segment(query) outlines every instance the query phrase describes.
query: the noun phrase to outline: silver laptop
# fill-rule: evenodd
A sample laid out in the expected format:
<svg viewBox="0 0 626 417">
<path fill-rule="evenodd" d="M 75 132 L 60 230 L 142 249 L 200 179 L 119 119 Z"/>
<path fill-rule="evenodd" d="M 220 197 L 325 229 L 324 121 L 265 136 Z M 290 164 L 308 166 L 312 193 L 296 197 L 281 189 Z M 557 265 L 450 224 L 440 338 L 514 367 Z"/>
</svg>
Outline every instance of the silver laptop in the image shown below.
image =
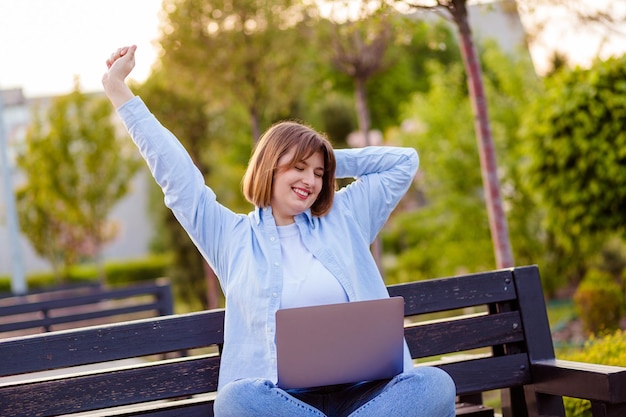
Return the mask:
<svg viewBox="0 0 626 417">
<path fill-rule="evenodd" d="M 402 297 L 393 297 L 384 299 L 278 310 L 276 314 L 276 331 L 278 386 L 284 389 L 306 388 L 391 378 L 403 371 L 403 362 L 404 330 L 403 326 L 404 310 L 404 301 Z"/>
</svg>

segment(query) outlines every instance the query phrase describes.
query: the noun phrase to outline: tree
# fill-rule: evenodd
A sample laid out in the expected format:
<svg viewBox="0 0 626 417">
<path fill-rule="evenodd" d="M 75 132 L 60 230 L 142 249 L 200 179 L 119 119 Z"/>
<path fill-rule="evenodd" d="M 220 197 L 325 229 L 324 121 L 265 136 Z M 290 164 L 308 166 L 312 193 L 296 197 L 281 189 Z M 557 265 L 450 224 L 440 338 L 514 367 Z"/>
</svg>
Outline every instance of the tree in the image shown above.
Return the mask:
<svg viewBox="0 0 626 417">
<path fill-rule="evenodd" d="M 537 100 L 525 123 L 525 141 L 529 142 L 531 159 L 526 168 L 529 184 L 538 194 L 538 200 L 545 211 L 545 225 L 547 230 L 552 233 L 558 246 L 570 254 L 577 255 L 598 248 L 595 238 L 605 239 L 614 233 L 625 235 L 626 213 L 623 208 L 626 203 L 626 110 L 626 56 L 597 62 L 589 69 L 576 68 L 572 70 L 563 69 L 545 80 L 545 94 Z M 581 260 L 576 255 L 573 259 Z"/>
<path fill-rule="evenodd" d="M 179 0 L 168 13 L 165 33 L 160 42 L 163 50 L 162 60 L 164 65 L 176 66 L 177 82 L 185 82 L 194 93 L 205 96 L 209 104 L 213 100 L 238 104 L 246 108 L 254 141 L 260 137 L 263 123 L 288 109 L 296 92 L 300 91 L 307 79 L 307 65 L 303 59 L 311 42 L 308 27 L 314 8 L 296 0 L 242 0 L 234 2 L 230 0 Z"/>
<path fill-rule="evenodd" d="M 460 61 L 460 54 L 454 33 L 445 22 L 428 22 L 409 17 L 395 20 L 400 23 L 397 27 L 397 34 L 395 42 L 391 44 L 386 53 L 386 65 L 368 81 L 367 92 L 369 108 L 371 112 L 372 128 L 384 131 L 402 124 L 402 109 L 416 92 L 426 92 L 429 88 L 427 76 L 428 71 L 426 67 L 433 61 L 440 62 L 444 65 Z"/>
<path fill-rule="evenodd" d="M 395 252 L 395 261 L 388 271 L 389 282 L 403 282 L 440 276 L 450 276 L 463 272 L 487 269 L 494 261 L 493 257 L 484 255 L 490 253 L 489 229 L 485 214 L 484 200 L 481 196 L 479 163 L 473 138 L 468 134 L 472 128 L 472 115 L 467 96 L 462 65 L 458 63 L 445 66 L 436 62 L 429 65 L 427 76 L 431 84 L 429 92 L 416 94 L 411 102 L 406 105 L 404 129 L 390 133 L 391 140 L 418 149 L 420 154 L 420 170 L 416 179 L 419 194 L 412 199 L 420 204 L 412 210 L 407 210 L 395 216 L 382 234 L 385 250 Z"/>
<path fill-rule="evenodd" d="M 152 107 L 183 142 L 198 167 L 224 204 L 236 200 L 224 184 L 233 185 L 220 174 L 211 181 L 212 171 L 233 172 L 232 168 L 224 168 L 232 159 L 223 157 L 228 153 L 236 159 L 245 154 L 245 162 L 233 166 L 244 166 L 250 153 L 250 145 L 244 151 L 240 144 L 233 146 L 242 132 L 251 132 L 254 143 L 260 137 L 262 126 L 274 117 L 288 110 L 306 78 L 306 70 L 301 59 L 308 43 L 306 25 L 311 10 L 294 0 L 259 0 L 233 1 L 181 0 L 170 3 L 176 7 L 169 7 L 161 41 L 162 53 L 160 81 L 153 81 L 152 88 L 158 97 Z M 168 213 L 170 241 L 175 253 L 174 274 L 187 296 L 198 297 L 204 308 L 216 307 L 218 289 L 215 275 L 181 230 Z M 242 130 L 239 116 L 231 117 L 243 107 L 248 115 L 248 128 Z M 167 97 L 180 106 L 163 104 L 163 97 Z M 220 152 L 209 155 L 207 150 L 216 146 Z M 199 278 L 205 276 L 207 292 Z M 163 80 L 174 80 L 174 84 L 164 85 Z M 239 200 L 229 207 L 243 206 Z M 238 171 L 238 182 L 243 173 Z M 237 123 L 230 127 L 231 120 Z"/>
<path fill-rule="evenodd" d="M 370 4 L 367 0 L 359 3 L 359 12 L 355 19 L 339 23 L 335 22 L 331 24 L 330 44 L 332 45 L 332 61 L 336 68 L 351 78 L 354 84 L 354 92 L 357 118 L 362 147 L 371 145 L 370 136 L 371 125 L 370 112 L 367 99 L 366 84 L 371 77 L 383 68 L 385 54 L 395 34 L 388 7 L 384 4 L 373 12 L 369 8 Z M 376 237 L 372 245 L 373 256 L 381 272 L 383 271 L 381 260 L 382 250 L 379 237 Z M 344 8 L 349 9 L 348 5 L 344 4 Z"/>
<path fill-rule="evenodd" d="M 221 202 L 231 207 L 243 207 L 242 198 L 234 198 L 230 190 L 236 189 L 242 176 L 246 160 L 238 156 L 250 154 L 251 142 L 236 127 L 228 125 L 226 121 L 229 117 L 211 111 L 213 107 L 206 103 L 206 98 L 169 81 L 171 78 L 169 65 L 164 65 L 151 74 L 150 78 L 138 89 L 152 111 L 163 124 L 176 135 L 187 151 L 197 167 L 219 197 Z M 169 273 L 176 286 L 177 293 L 187 300 L 191 306 L 203 309 L 219 308 L 220 293 L 216 275 L 198 251 L 191 240 L 170 211 L 162 203 L 162 193 L 159 189 L 154 192 L 159 195 L 157 224 L 164 225 L 164 235 L 158 237 L 173 254 L 173 260 Z M 234 117 L 231 110 L 230 118 L 241 124 L 241 117 Z"/>
<path fill-rule="evenodd" d="M 450 27 L 443 22 L 427 22 L 407 17 L 393 16 L 395 39 L 388 45 L 381 68 L 369 78 L 365 86 L 371 129 L 383 132 L 403 123 L 401 109 L 415 92 L 428 90 L 426 78 L 426 63 L 435 60 L 446 63 L 458 61 L 460 57 L 457 45 Z M 333 37 L 332 33 L 340 29 L 330 27 L 341 24 L 327 20 L 321 20 L 316 30 L 323 33 L 321 44 L 316 55 L 323 61 L 316 72 L 318 81 L 314 83 L 314 94 L 307 95 L 307 101 L 314 104 L 311 110 L 305 113 L 306 120 L 318 125 L 330 136 L 335 146 L 347 146 L 346 137 L 358 128 L 355 101 L 355 82 L 350 76 L 338 70 L 332 63 L 333 48 L 328 48 Z"/>
<path fill-rule="evenodd" d="M 67 276 L 69 267 L 84 257 L 95 260 L 100 267 L 101 279 L 104 279 L 100 256 L 104 244 L 116 235 L 116 225 L 107 218 L 113 207 L 128 191 L 129 183 L 139 166 L 133 151 L 117 134 L 117 128 L 112 122 L 112 109 L 107 100 L 82 94 L 76 79 L 74 91 L 68 95 L 55 99 L 44 118 L 36 113 L 34 122 L 26 137 L 25 147 L 18 157 L 18 166 L 25 176 L 25 183 L 18 191 L 18 204 L 22 228 L 38 254 L 50 261 L 57 275 Z"/>
<path fill-rule="evenodd" d="M 412 101 L 404 106 L 404 125 L 389 132 L 389 140 L 419 149 L 422 163 L 417 178 L 419 194 L 411 196 L 416 207 L 396 215 L 382 234 L 388 259 L 393 259 L 388 271 L 389 282 L 404 281 L 484 270 L 494 264 L 494 257 L 489 255 L 492 246 L 481 184 L 480 170 L 476 169 L 480 163 L 476 150 L 475 140 L 471 134 L 473 119 L 463 67 L 460 62 L 445 64 L 431 60 L 425 78 L 430 83 L 427 91 L 415 94 Z M 479 49 L 489 105 L 493 110 L 491 123 L 498 139 L 495 143 L 504 158 L 501 171 L 504 199 L 511 217 L 510 225 L 516 236 L 515 258 L 534 263 L 539 261 L 542 250 L 537 231 L 539 221 L 527 194 L 529 190 L 520 184 L 521 176 L 517 169 L 526 149 L 522 146 L 518 133 L 522 117 L 529 102 L 539 91 L 540 82 L 532 72 L 532 64 L 526 55 L 507 55 L 493 42 L 485 42 Z"/>
<path fill-rule="evenodd" d="M 461 53 L 466 74 L 471 103 L 475 119 L 475 129 L 478 146 L 483 184 L 491 233 L 494 249 L 496 264 L 498 268 L 510 267 L 514 265 L 506 216 L 503 205 L 498 175 L 495 148 L 489 119 L 487 101 L 485 94 L 480 64 L 473 40 L 470 26 L 468 21 L 467 0 L 436 0 L 435 5 L 430 5 L 434 2 L 421 2 L 417 0 L 397 0 L 395 1 L 414 9 L 431 10 L 441 10 L 447 12 L 457 28 Z"/>
<path fill-rule="evenodd" d="M 386 52 L 394 37 L 394 29 L 389 8 L 384 4 L 373 12 L 369 9 L 369 1 L 361 1 L 359 5 L 359 12 L 355 19 L 342 22 L 332 22 L 331 27 L 330 43 L 332 47 L 332 62 L 341 72 L 349 76 L 353 82 L 358 124 L 360 133 L 363 139 L 363 146 L 370 145 L 369 134 L 371 127 L 370 111 L 367 99 L 366 86 L 369 79 L 384 68 L 384 60 Z"/>
</svg>

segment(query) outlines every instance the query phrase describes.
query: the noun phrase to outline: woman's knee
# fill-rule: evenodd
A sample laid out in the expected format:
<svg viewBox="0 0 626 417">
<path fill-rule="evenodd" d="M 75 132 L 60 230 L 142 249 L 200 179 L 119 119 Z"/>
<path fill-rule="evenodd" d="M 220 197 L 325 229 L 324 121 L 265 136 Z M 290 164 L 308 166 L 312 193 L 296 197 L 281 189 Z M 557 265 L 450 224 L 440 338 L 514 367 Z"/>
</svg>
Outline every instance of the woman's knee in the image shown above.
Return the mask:
<svg viewBox="0 0 626 417">
<path fill-rule="evenodd" d="M 262 416 L 283 417 L 306 416 L 324 417 L 320 411 L 293 397 L 270 381 L 262 379 L 251 378 L 237 380 L 227 384 L 219 389 L 214 405 L 214 413 L 216 417 L 257 417 Z"/>
<path fill-rule="evenodd" d="M 410 385 L 415 385 L 409 389 L 413 392 L 420 392 L 424 395 L 431 393 L 435 394 L 441 401 L 454 403 L 456 396 L 456 387 L 454 381 L 448 373 L 436 367 L 427 366 L 423 367 L 416 367 L 397 376 L 401 380 L 405 380 Z"/>
<path fill-rule="evenodd" d="M 220 388 L 216 397 L 214 405 L 214 411 L 216 416 L 221 417 L 237 416 L 254 415 L 249 413 L 259 404 L 259 400 L 269 393 L 274 386 L 271 382 L 263 379 L 250 378 L 248 379 L 242 379 L 231 382 Z"/>
</svg>

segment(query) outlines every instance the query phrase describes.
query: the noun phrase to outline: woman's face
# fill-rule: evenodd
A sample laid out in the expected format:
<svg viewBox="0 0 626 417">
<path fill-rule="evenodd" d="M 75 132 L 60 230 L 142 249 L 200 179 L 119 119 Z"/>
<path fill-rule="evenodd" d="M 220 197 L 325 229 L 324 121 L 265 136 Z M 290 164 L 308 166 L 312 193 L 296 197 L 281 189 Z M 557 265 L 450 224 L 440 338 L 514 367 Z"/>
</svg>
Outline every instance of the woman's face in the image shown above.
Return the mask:
<svg viewBox="0 0 626 417">
<path fill-rule="evenodd" d="M 273 179 L 271 202 L 273 215 L 278 226 L 287 225 L 294 222 L 294 217 L 310 208 L 317 198 L 323 186 L 324 160 L 321 152 L 316 152 L 307 159 L 297 162 L 293 168 L 281 169 L 292 160 L 295 150 L 292 149 L 278 160 L 278 166 Z"/>
</svg>

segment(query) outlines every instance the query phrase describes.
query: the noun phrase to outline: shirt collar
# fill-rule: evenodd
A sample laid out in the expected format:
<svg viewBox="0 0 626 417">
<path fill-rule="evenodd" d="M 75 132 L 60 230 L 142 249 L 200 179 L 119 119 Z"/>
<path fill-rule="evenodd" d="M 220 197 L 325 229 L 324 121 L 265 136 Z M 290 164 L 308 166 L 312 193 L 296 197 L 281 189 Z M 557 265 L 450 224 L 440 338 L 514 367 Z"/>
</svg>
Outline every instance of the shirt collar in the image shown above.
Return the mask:
<svg viewBox="0 0 626 417">
<path fill-rule="evenodd" d="M 260 207 L 256 207 L 253 213 L 253 216 L 257 225 L 260 225 L 261 222 L 265 222 L 272 217 L 272 210 L 270 206 L 264 208 Z M 313 228 L 315 227 L 313 216 L 309 208 L 306 211 L 295 217 L 297 221 L 298 218 L 304 218 L 308 225 Z"/>
</svg>

